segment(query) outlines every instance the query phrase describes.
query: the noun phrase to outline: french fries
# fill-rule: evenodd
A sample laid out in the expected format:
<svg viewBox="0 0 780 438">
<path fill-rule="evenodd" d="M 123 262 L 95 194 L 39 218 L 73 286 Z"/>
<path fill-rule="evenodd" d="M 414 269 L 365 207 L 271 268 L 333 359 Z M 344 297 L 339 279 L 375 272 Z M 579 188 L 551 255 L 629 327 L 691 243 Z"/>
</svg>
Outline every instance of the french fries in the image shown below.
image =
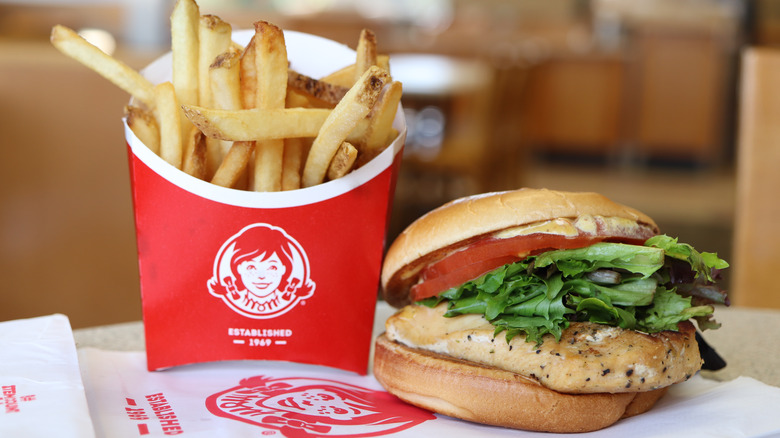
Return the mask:
<svg viewBox="0 0 780 438">
<path fill-rule="evenodd" d="M 125 108 L 125 116 L 129 127 L 138 138 L 144 144 L 153 152 L 159 155 L 160 145 L 160 132 L 154 115 L 149 111 L 136 106 L 128 105 Z"/>
<path fill-rule="evenodd" d="M 369 120 L 369 124 L 364 136 L 360 142 L 364 148 L 362 159 L 363 163 L 369 161 L 381 152 L 388 143 L 398 134 L 393 132 L 392 125 L 402 94 L 402 84 L 397 81 L 393 81 L 386 87 L 372 111 L 374 114 Z"/>
<path fill-rule="evenodd" d="M 266 110 L 251 109 L 247 110 L 221 110 L 183 105 L 185 115 L 208 136 L 224 140 L 237 141 L 247 141 L 290 138 L 295 137 L 315 137 L 331 112 L 327 109 L 301 108 L 290 108 Z"/>
<path fill-rule="evenodd" d="M 376 38 L 375 34 L 370 29 L 363 29 L 360 34 L 359 40 L 356 51 L 356 59 L 354 75 L 354 82 L 358 81 L 361 76 L 372 66 L 377 65 Z"/>
<path fill-rule="evenodd" d="M 371 66 L 360 78 L 329 115 L 323 124 L 309 152 L 304 168 L 302 178 L 302 187 L 309 187 L 323 182 L 329 165 L 339 146 L 346 140 L 348 135 L 357 125 L 359 121 L 368 115 L 382 90 L 390 79 L 388 73 L 376 66 Z"/>
<path fill-rule="evenodd" d="M 200 17 L 199 25 L 198 42 L 199 49 L 198 56 L 198 104 L 202 106 L 212 106 L 212 96 L 211 83 L 209 72 L 211 66 L 215 59 L 230 48 L 232 40 L 232 29 L 231 25 L 223 21 L 219 17 L 212 15 L 204 15 Z"/>
<path fill-rule="evenodd" d="M 200 84 L 199 79 L 199 55 L 200 40 L 199 33 L 200 10 L 195 0 L 177 0 L 170 17 L 171 29 L 172 64 L 172 82 L 177 102 L 181 104 L 198 104 Z M 182 111 L 178 111 L 180 132 L 180 139 L 188 138 L 192 129 L 192 124 L 187 120 Z"/>
<path fill-rule="evenodd" d="M 199 8 L 194 0 L 177 0 L 170 17 L 171 29 L 172 75 L 172 80 L 178 101 L 183 104 L 198 105 L 199 90 L 198 66 L 199 58 Z"/>
<path fill-rule="evenodd" d="M 159 83 L 154 89 L 155 101 L 155 116 L 158 122 L 160 133 L 160 156 L 170 164 L 181 170 L 182 158 L 183 154 L 182 147 L 182 137 L 181 120 L 179 114 L 179 106 L 176 97 L 173 84 L 170 82 Z"/>
<path fill-rule="evenodd" d="M 357 66 L 356 64 L 351 64 L 320 78 L 320 81 L 333 85 L 349 88 L 355 83 L 355 74 Z M 390 73 L 389 60 L 389 56 L 384 54 L 377 54 L 376 59 L 376 65 Z"/>
<path fill-rule="evenodd" d="M 230 50 L 218 55 L 210 66 L 208 71 L 212 96 L 213 107 L 218 109 L 235 110 L 242 108 L 240 81 L 240 56 L 239 52 Z"/>
<path fill-rule="evenodd" d="M 387 56 L 377 53 L 376 35 L 367 28 L 360 33 L 353 64 L 320 78 L 314 78 L 290 69 L 283 30 L 269 22 L 259 21 L 254 24 L 255 32 L 244 48 L 232 40 L 232 26 L 214 15 L 202 15 L 196 0 L 177 0 L 171 14 L 172 80 L 155 85 L 121 62 L 104 53 L 70 29 L 59 25 L 52 27 L 51 41 L 60 51 L 98 73 L 131 95 L 136 100 L 125 108 L 126 123 L 141 142 L 171 165 L 195 177 L 223 187 L 260 191 L 296 190 L 342 177 L 374 157 L 389 144 L 397 133 L 391 128 L 401 99 L 401 84 L 391 79 Z"/>
<path fill-rule="evenodd" d="M 348 90 L 348 88 L 344 87 L 324 81 L 315 79 L 297 72 L 290 70 L 288 73 L 288 86 L 304 94 L 310 98 L 320 102 L 325 106 L 333 107 L 342 99 Z"/>
<path fill-rule="evenodd" d="M 232 143 L 231 147 L 211 181 L 212 183 L 223 187 L 232 188 L 236 188 L 236 184 L 238 183 L 245 172 L 255 146 L 254 142 L 248 141 L 238 141 Z"/>
<path fill-rule="evenodd" d="M 320 79 L 323 82 L 337 86 L 340 86 L 345 88 L 349 88 L 354 85 L 355 79 L 356 64 L 351 64 L 327 75 Z"/>
<path fill-rule="evenodd" d="M 257 73 L 257 85 L 255 89 L 255 107 L 260 110 L 268 110 L 281 109 L 285 107 L 287 92 L 287 67 L 288 63 L 286 47 L 282 30 L 276 26 L 264 21 L 260 21 L 255 24 L 255 69 Z M 280 191 L 282 187 L 282 170 L 284 147 L 284 139 L 265 139 L 256 141 L 254 170 L 252 177 L 254 191 Z"/>
<path fill-rule="evenodd" d="M 352 168 L 356 160 L 359 151 L 353 145 L 346 141 L 344 141 L 336 152 L 328 168 L 327 175 L 330 180 L 338 179 L 346 175 Z"/>
<path fill-rule="evenodd" d="M 230 110 L 241 109 L 240 78 L 240 52 L 231 48 L 227 51 L 217 56 L 209 68 L 209 73 L 212 103 L 215 108 Z M 232 142 L 208 137 L 207 144 L 217 143 L 219 147 L 212 147 L 208 149 L 208 162 L 209 174 L 213 175 L 232 146 Z"/>
<path fill-rule="evenodd" d="M 282 190 L 285 191 L 300 189 L 301 185 L 301 171 L 303 164 L 305 155 L 310 147 L 310 143 L 309 139 L 301 138 L 291 138 L 285 140 L 285 146 L 283 158 L 282 181 Z"/>
<path fill-rule="evenodd" d="M 257 83 L 257 75 L 255 59 L 256 59 L 256 43 L 257 33 L 250 39 L 245 49 L 242 53 L 240 61 L 240 87 L 242 102 L 243 109 L 250 109 L 255 107 L 255 103 Z"/>
<path fill-rule="evenodd" d="M 206 138 L 199 129 L 192 127 L 185 146 L 182 169 L 184 172 L 199 179 L 206 179 L 207 171 L 207 156 L 207 147 Z"/>
<path fill-rule="evenodd" d="M 211 85 L 210 68 L 217 57 L 230 49 L 232 41 L 232 26 L 214 15 L 202 15 L 199 20 L 198 37 L 198 104 L 204 106 L 213 106 L 213 94 Z M 222 158 L 222 147 L 221 141 L 207 137 L 204 141 L 206 145 L 206 171 L 203 177 L 209 177 L 213 175 Z M 186 121 L 186 128 L 190 129 L 191 123 Z"/>
<path fill-rule="evenodd" d="M 140 74 L 122 62 L 117 60 L 88 42 L 71 29 L 60 25 L 54 25 L 50 39 L 53 45 L 63 53 L 88 67 L 143 103 L 149 108 L 153 108 L 155 99 L 154 94 L 154 85 Z"/>
</svg>

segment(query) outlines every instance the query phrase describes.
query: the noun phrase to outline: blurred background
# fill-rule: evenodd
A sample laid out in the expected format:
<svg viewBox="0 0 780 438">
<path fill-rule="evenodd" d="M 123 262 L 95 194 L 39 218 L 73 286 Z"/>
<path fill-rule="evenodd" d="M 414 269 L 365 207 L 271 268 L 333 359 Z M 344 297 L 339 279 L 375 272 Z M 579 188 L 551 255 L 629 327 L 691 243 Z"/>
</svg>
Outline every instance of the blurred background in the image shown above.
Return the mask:
<svg viewBox="0 0 780 438">
<path fill-rule="evenodd" d="M 732 248 L 735 183 L 735 142 L 739 56 L 742 47 L 780 45 L 780 0 L 199 0 L 201 13 L 218 15 L 239 30 L 262 18 L 288 29 L 318 34 L 355 47 L 360 29 L 370 27 L 377 35 L 380 52 L 391 54 L 392 74 L 404 83 L 403 104 L 410 129 L 388 237 L 392 237 L 421 214 L 449 200 L 469 194 L 528 186 L 572 190 L 594 190 L 647 212 L 670 235 L 728 259 Z M 74 328 L 141 319 L 132 204 L 121 118 L 128 96 L 94 73 L 56 51 L 47 40 L 52 26 L 59 23 L 78 30 L 98 32 L 114 55 L 136 69 L 169 50 L 169 17 L 174 0 L 0 0 L 0 321 L 59 312 L 68 315 Z"/>
</svg>

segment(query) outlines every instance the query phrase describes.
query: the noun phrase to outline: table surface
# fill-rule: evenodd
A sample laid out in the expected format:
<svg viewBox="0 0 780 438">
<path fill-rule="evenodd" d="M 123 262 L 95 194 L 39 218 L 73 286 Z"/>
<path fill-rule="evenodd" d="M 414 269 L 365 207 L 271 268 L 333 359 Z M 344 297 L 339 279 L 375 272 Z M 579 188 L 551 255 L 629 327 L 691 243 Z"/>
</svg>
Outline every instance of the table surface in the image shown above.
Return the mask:
<svg viewBox="0 0 780 438">
<path fill-rule="evenodd" d="M 738 307 L 719 307 L 715 313 L 715 319 L 723 325 L 720 329 L 704 331 L 703 338 L 727 361 L 727 367 L 718 371 L 702 371 L 702 377 L 720 381 L 728 381 L 740 376 L 750 377 L 770 385 L 780 387 L 780 311 L 776 310 Z M 111 325 L 73 330 L 77 348 L 91 347 L 115 351 L 143 351 L 145 347 L 142 321 L 136 321 Z M 377 304 L 377 310 L 374 327 L 374 335 L 383 331 L 384 321 L 395 311 L 383 301 Z"/>
</svg>

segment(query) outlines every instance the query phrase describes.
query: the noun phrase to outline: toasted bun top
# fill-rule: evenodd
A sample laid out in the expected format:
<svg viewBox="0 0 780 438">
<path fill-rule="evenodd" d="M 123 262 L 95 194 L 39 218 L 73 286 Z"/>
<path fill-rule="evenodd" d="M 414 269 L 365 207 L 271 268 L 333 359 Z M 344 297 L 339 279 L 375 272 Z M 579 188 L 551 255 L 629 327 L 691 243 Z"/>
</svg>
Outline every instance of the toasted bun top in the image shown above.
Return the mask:
<svg viewBox="0 0 780 438">
<path fill-rule="evenodd" d="M 585 215 L 622 218 L 635 221 L 650 228 L 657 234 L 659 228 L 650 217 L 634 209 L 617 203 L 600 194 L 589 192 L 566 192 L 543 189 L 524 188 L 519 190 L 476 195 L 455 200 L 433 210 L 418 219 L 404 230 L 389 247 L 382 269 L 381 282 L 385 298 L 390 304 L 398 306 L 408 303 L 408 291 L 420 266 L 427 263 L 426 256 L 448 247 L 456 247 L 460 244 L 503 229 L 559 218 L 577 218 Z"/>
</svg>

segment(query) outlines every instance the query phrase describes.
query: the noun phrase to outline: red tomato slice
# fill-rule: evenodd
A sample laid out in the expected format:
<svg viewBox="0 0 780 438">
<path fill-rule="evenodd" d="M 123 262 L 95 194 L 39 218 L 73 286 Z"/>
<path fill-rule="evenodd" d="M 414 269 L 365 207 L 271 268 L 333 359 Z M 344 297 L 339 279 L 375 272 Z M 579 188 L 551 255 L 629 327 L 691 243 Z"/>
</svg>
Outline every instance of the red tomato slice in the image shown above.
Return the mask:
<svg viewBox="0 0 780 438">
<path fill-rule="evenodd" d="M 505 256 L 496 258 L 489 259 L 470 264 L 446 273 L 442 275 L 437 275 L 413 286 L 410 292 L 412 301 L 417 301 L 434 296 L 450 288 L 474 279 L 485 273 L 507 264 L 521 260 L 522 258 L 515 256 Z"/>
<path fill-rule="evenodd" d="M 581 236 L 569 237 L 561 235 L 538 233 L 503 239 L 490 238 L 476 243 L 464 249 L 451 254 L 443 259 L 428 266 L 420 273 L 423 281 L 411 287 L 411 299 L 416 301 L 434 296 L 448 289 L 461 285 L 505 264 L 515 262 L 534 254 L 556 249 L 569 249 L 585 247 L 604 240 L 606 237 L 592 236 Z M 621 238 L 623 239 L 609 239 L 635 244 L 640 244 L 644 241 L 640 239 Z"/>
<path fill-rule="evenodd" d="M 422 274 L 424 279 L 428 279 L 438 275 L 442 275 L 459 268 L 486 259 L 510 255 L 524 258 L 528 256 L 531 251 L 542 249 L 567 249 L 588 246 L 602 239 L 596 239 L 589 237 L 569 237 L 558 235 L 537 233 L 537 234 L 519 236 L 503 239 L 492 238 L 481 241 L 450 255 L 439 261 L 428 266 Z"/>
</svg>

